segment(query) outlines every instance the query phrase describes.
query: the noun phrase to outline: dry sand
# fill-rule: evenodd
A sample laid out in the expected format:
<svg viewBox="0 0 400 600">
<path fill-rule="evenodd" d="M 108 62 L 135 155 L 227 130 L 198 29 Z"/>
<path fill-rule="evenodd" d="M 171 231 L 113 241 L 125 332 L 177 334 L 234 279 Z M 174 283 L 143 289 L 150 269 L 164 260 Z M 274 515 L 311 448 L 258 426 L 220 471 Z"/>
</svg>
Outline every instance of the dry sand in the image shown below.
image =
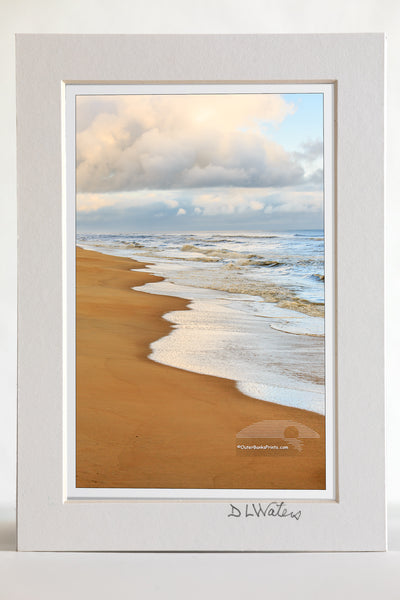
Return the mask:
<svg viewBox="0 0 400 600">
<path fill-rule="evenodd" d="M 135 286 L 162 279 L 149 274 L 130 270 L 145 266 L 130 259 L 110 256 L 77 248 L 77 487 L 180 488 L 325 489 L 325 468 L 324 417 L 318 414 L 250 398 L 239 392 L 233 381 L 189 372 L 155 363 L 148 358 L 150 343 L 169 333 L 171 325 L 161 317 L 167 312 L 187 309 L 188 301 L 173 297 L 153 295 L 131 290 Z M 254 423 L 270 419 L 295 421 L 311 428 L 321 436 L 305 444 L 302 452 L 253 455 L 246 453 L 238 454 L 236 448 L 236 433 Z"/>
</svg>

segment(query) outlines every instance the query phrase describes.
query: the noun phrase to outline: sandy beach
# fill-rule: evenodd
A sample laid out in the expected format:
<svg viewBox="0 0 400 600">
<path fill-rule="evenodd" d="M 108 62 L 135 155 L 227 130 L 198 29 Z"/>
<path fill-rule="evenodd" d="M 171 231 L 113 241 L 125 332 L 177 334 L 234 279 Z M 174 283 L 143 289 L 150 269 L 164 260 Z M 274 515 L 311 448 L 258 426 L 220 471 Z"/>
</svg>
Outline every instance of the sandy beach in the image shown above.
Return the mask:
<svg viewBox="0 0 400 600">
<path fill-rule="evenodd" d="M 319 414 L 250 398 L 239 392 L 233 381 L 186 371 L 156 363 L 148 358 L 150 344 L 169 333 L 171 326 L 162 316 L 168 312 L 187 309 L 188 301 L 175 297 L 154 295 L 132 290 L 132 287 L 161 280 L 149 273 L 134 271 L 143 268 L 143 264 L 130 259 L 111 256 L 77 248 L 77 306 L 76 311 L 77 365 L 77 487 L 178 488 L 325 489 L 325 418 Z M 320 436 L 306 442 L 301 452 L 266 454 L 238 453 L 236 435 L 244 428 L 264 420 L 292 421 L 310 428 Z"/>
</svg>

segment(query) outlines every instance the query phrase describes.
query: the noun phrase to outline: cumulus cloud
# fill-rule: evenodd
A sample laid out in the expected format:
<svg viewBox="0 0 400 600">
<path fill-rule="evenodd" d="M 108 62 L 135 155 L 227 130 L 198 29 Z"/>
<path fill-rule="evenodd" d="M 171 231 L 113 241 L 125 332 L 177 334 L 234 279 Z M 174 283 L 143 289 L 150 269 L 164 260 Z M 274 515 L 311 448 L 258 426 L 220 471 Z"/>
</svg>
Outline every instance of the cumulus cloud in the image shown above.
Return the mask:
<svg viewBox="0 0 400 600">
<path fill-rule="evenodd" d="M 292 153 L 293 158 L 297 163 L 301 165 L 304 171 L 304 188 L 318 190 L 322 189 L 323 181 L 323 142 L 319 139 L 308 139 L 301 144 L 298 150 Z"/>
<path fill-rule="evenodd" d="M 269 230 L 278 229 L 310 229 L 323 227 L 323 191 L 301 190 L 294 188 L 287 188 L 283 191 L 243 188 L 233 189 L 211 188 L 206 190 L 197 190 L 159 191 L 145 194 L 141 191 L 128 193 L 91 195 L 96 199 L 96 204 L 84 204 L 86 193 L 79 197 L 85 210 L 78 211 L 78 230 L 104 232 L 166 231 L 211 230 L 259 229 Z M 117 195 L 119 200 L 114 204 L 110 203 Z"/>
<path fill-rule="evenodd" d="M 272 188 L 214 188 L 170 191 L 171 190 L 122 192 L 118 193 L 78 194 L 78 223 L 80 231 L 99 230 L 133 231 L 144 230 L 174 230 L 184 227 L 195 230 L 199 228 L 220 230 L 240 227 L 257 228 L 263 227 L 294 228 L 307 228 L 320 227 L 323 222 L 323 190 L 291 188 L 276 191 Z"/>
<path fill-rule="evenodd" d="M 115 214 L 128 214 L 133 215 L 132 210 L 136 211 L 136 215 L 145 215 L 163 218 L 166 225 L 170 223 L 172 227 L 176 217 L 185 216 L 201 223 L 206 219 L 213 219 L 221 225 L 221 219 L 233 218 L 240 221 L 244 218 L 252 220 L 256 225 L 263 215 L 274 216 L 279 215 L 322 214 L 323 202 L 323 190 L 289 188 L 279 191 L 269 188 L 214 188 L 192 190 L 178 190 L 174 192 L 163 190 L 154 192 L 141 190 L 127 193 L 77 194 L 78 215 L 96 215 L 96 219 L 103 215 L 110 219 L 111 211 Z"/>
<path fill-rule="evenodd" d="M 117 193 L 78 193 L 76 197 L 77 212 L 94 212 L 106 207 L 114 207 L 117 209 L 122 209 L 130 207 L 146 207 L 152 205 L 162 205 L 172 209 L 178 207 L 178 201 L 170 197 L 168 192 L 162 194 L 144 191 L 140 191 Z"/>
<path fill-rule="evenodd" d="M 313 140 L 308 140 L 302 143 L 300 150 L 294 153 L 297 158 L 308 162 L 312 162 L 319 159 L 322 159 L 323 153 L 323 144 L 322 140 L 315 139 Z"/>
<path fill-rule="evenodd" d="M 264 208 L 264 204 L 261 200 L 254 199 L 253 195 L 245 189 L 229 190 L 215 191 L 195 196 L 192 203 L 197 214 L 202 214 L 206 216 L 219 215 L 229 215 L 243 213 L 250 211 L 259 211 Z"/>
<path fill-rule="evenodd" d="M 321 213 L 323 205 L 323 196 L 322 192 L 312 192 L 296 191 L 292 190 L 292 191 L 280 193 L 279 196 L 273 195 L 270 199 L 270 201 L 266 203 L 264 210 L 264 214 L 285 213 L 295 214 L 302 213 L 306 214 L 313 213 Z"/>
<path fill-rule="evenodd" d="M 92 194 L 89 193 L 85 194 L 77 194 L 76 203 L 78 211 L 87 212 L 93 212 L 97 211 L 101 208 L 107 206 L 111 206 L 115 205 L 119 201 L 115 198 L 109 197 L 109 198 L 102 196 L 98 194 Z"/>
<path fill-rule="evenodd" d="M 124 230 L 221 229 L 241 227 L 311 228 L 320 226 L 323 221 L 323 147 L 320 139 L 307 139 L 294 152 L 269 139 L 267 122 L 279 125 L 295 108 L 277 94 L 236 95 L 148 96 L 85 96 L 77 98 L 76 148 L 77 182 L 77 207 L 79 228 L 101 230 Z"/>
<path fill-rule="evenodd" d="M 238 94 L 234 95 L 152 96 L 77 97 L 77 188 L 80 193 L 97 193 L 130 191 L 144 189 L 169 190 L 232 186 L 253 188 L 282 187 L 303 183 L 304 170 L 296 156 L 285 151 L 280 145 L 269 140 L 261 133 L 260 124 L 267 122 L 279 123 L 295 109 L 280 96 L 273 94 Z"/>
</svg>

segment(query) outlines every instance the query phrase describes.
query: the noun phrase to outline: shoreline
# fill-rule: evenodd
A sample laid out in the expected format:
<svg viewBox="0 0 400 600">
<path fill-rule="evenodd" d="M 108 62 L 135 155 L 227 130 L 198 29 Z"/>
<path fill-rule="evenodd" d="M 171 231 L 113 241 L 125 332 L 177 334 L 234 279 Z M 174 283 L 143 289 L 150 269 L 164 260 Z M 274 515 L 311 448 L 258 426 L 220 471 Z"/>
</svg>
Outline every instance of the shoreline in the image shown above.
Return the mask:
<svg viewBox="0 0 400 600">
<path fill-rule="evenodd" d="M 199 374 L 154 362 L 148 358 L 151 343 L 170 333 L 173 326 L 161 317 L 169 312 L 187 309 L 190 301 L 175 297 L 148 294 L 130 288 L 164 279 L 149 273 L 134 271 L 147 266 L 130 258 L 117 257 L 77 247 L 77 487 L 269 489 L 325 489 L 324 417 L 316 413 L 271 403 L 246 396 L 237 389 L 234 381 L 209 375 Z M 302 451 L 293 454 L 237 455 L 236 433 L 255 423 L 268 419 L 300 423 L 318 433 L 319 438 L 307 442 Z"/>
</svg>

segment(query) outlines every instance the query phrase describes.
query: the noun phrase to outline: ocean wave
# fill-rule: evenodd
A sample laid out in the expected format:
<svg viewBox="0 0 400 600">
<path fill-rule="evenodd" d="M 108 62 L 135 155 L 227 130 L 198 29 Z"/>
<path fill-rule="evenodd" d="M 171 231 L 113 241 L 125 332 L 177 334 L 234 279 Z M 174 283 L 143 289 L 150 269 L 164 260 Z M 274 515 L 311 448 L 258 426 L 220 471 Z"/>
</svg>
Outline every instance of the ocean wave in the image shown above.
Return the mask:
<svg viewBox="0 0 400 600">
<path fill-rule="evenodd" d="M 254 254 L 246 254 L 234 251 L 221 248 L 206 249 L 197 247 L 189 244 L 181 246 L 181 251 L 185 252 L 202 254 L 208 256 L 224 259 L 261 259 L 263 258 Z"/>
<path fill-rule="evenodd" d="M 184 260 L 192 262 L 217 262 L 220 260 L 231 260 L 235 262 L 231 263 L 229 268 L 238 268 L 247 266 L 275 268 L 280 267 L 290 267 L 298 265 L 307 266 L 311 264 L 318 267 L 321 261 L 312 259 L 299 260 L 294 262 L 288 257 L 286 261 L 270 259 L 271 260 L 264 259 L 260 256 L 256 254 L 247 254 L 223 249 L 211 250 L 200 249 L 190 245 L 185 245 L 180 250 L 184 252 L 202 255 L 196 257 L 194 256 L 189 258 L 176 256 L 172 257 L 167 257 L 171 260 Z"/>
<path fill-rule="evenodd" d="M 283 266 L 286 264 L 285 263 L 277 261 L 271 260 L 258 260 L 251 263 L 257 266 L 263 266 L 274 267 Z"/>
<path fill-rule="evenodd" d="M 242 256 L 249 256 L 253 258 L 238 258 L 227 255 L 224 255 L 224 259 L 230 260 L 234 261 L 222 265 L 222 268 L 235 269 L 239 269 L 242 267 L 250 266 L 261 267 L 269 267 L 273 268 L 275 267 L 288 266 L 285 263 L 272 260 L 261 260 L 255 255 L 239 255 Z M 165 257 L 169 260 L 174 261 L 192 262 L 217 263 L 222 259 L 219 255 L 215 256 L 211 252 L 201 256 L 195 256 L 187 257 L 181 256 Z M 151 256 L 158 257 L 158 254 L 153 254 L 147 251 L 138 253 L 139 256 Z M 154 252 L 161 252 L 157 249 L 153 249 Z"/>
<path fill-rule="evenodd" d="M 306 266 L 313 265 L 318 265 L 323 264 L 323 257 L 320 257 L 316 256 L 307 258 L 299 257 L 295 256 L 290 259 L 291 264 L 296 265 Z"/>
<path fill-rule="evenodd" d="M 200 257 L 194 256 L 189 258 L 182 256 L 176 256 L 170 257 L 172 256 L 164 257 L 163 258 L 171 262 L 176 261 L 186 262 L 217 263 L 219 262 L 219 259 L 214 257 L 198 256 Z M 152 249 L 150 252 L 146 249 L 145 251 L 137 252 L 134 256 L 147 257 L 153 257 L 159 260 L 161 249 Z"/>
<path fill-rule="evenodd" d="M 324 303 L 313 302 L 294 296 L 294 297 L 279 301 L 277 303 L 281 308 L 285 308 L 291 310 L 301 312 L 310 316 L 320 317 L 324 317 L 325 310 Z"/>
<path fill-rule="evenodd" d="M 109 244 L 94 242 L 90 242 L 90 246 L 104 248 L 110 248 L 113 247 Z"/>
<path fill-rule="evenodd" d="M 163 268 L 169 277 L 170 268 L 164 267 L 164 263 L 178 263 L 172 270 L 174 279 L 187 285 L 259 297 L 278 306 L 312 316 L 324 316 L 323 296 L 324 270 L 324 256 L 322 251 L 309 256 L 312 248 L 318 245 L 310 245 L 309 236 L 292 234 L 257 235 L 221 232 L 220 236 L 210 236 L 205 232 L 199 235 L 183 234 L 138 235 L 93 236 L 86 234 L 76 236 L 83 242 L 89 243 L 92 248 L 112 254 L 128 255 L 143 261 L 145 256 L 159 264 L 159 274 L 163 276 Z M 251 243 L 247 245 L 246 240 L 272 238 L 293 238 L 287 242 L 279 240 L 270 244 Z M 158 244 L 157 236 L 162 240 Z"/>
<path fill-rule="evenodd" d="M 181 251 L 184 252 L 197 252 L 201 253 L 201 249 L 194 246 L 190 244 L 186 244 L 181 247 Z"/>
<path fill-rule="evenodd" d="M 258 240 L 275 239 L 283 236 L 273 235 L 264 235 L 266 236 L 258 235 L 242 235 L 238 234 L 238 235 L 227 236 L 221 237 L 216 236 L 214 240 L 220 243 L 245 243 L 241 240 Z M 206 240 L 196 238 L 201 243 Z"/>
<path fill-rule="evenodd" d="M 251 258 L 247 259 L 239 259 L 235 264 L 241 267 L 244 266 L 249 266 L 272 267 L 270 268 L 284 266 L 288 264 L 283 262 L 272 260 L 262 260 Z"/>
<path fill-rule="evenodd" d="M 116 247 L 125 248 L 143 248 L 145 247 L 141 244 L 137 242 L 133 242 L 123 241 Z"/>
<path fill-rule="evenodd" d="M 285 323 L 270 323 L 270 328 L 281 332 L 290 334 L 295 335 L 304 335 L 314 337 L 324 337 L 324 330 L 323 321 L 321 325 L 318 322 L 317 326 L 311 326 L 310 322 L 302 323 L 300 319 L 300 323 L 283 322 Z"/>
<path fill-rule="evenodd" d="M 226 281 L 210 282 L 200 286 L 220 291 L 238 294 L 243 294 L 261 297 L 265 302 L 275 303 L 281 308 L 291 310 L 315 317 L 324 317 L 325 308 L 324 303 L 314 302 L 301 298 L 294 294 L 288 289 L 271 284 L 261 286 L 259 282 L 241 281 Z"/>
<path fill-rule="evenodd" d="M 177 260 L 191 262 L 215 263 L 219 262 L 219 259 L 215 257 L 210 256 L 208 257 L 205 256 L 199 257 L 194 256 L 189 258 L 185 257 L 174 257 L 174 260 Z"/>
<path fill-rule="evenodd" d="M 266 261 L 259 258 L 248 259 L 244 258 L 232 260 L 226 260 L 222 265 L 219 258 L 208 255 L 198 256 L 194 255 L 189 257 L 180 256 L 168 257 L 168 260 L 179 261 L 186 263 L 196 262 L 201 263 L 217 263 L 219 268 L 210 270 L 205 269 L 200 271 L 184 270 L 179 273 L 179 284 L 226 292 L 261 297 L 265 302 L 276 303 L 279 307 L 295 311 L 311 316 L 324 317 L 324 303 L 305 299 L 298 296 L 296 292 L 288 287 L 280 285 L 276 282 L 251 279 L 245 276 L 246 266 L 257 268 L 257 263 L 266 268 L 276 269 L 287 265 L 279 261 Z M 151 253 L 138 252 L 136 255 L 151 256 Z"/>
<path fill-rule="evenodd" d="M 278 233 L 273 233 L 267 234 L 257 233 L 253 234 L 249 233 L 240 233 L 242 232 L 235 233 L 221 232 L 220 234 L 214 233 L 208 236 L 206 232 L 203 234 L 185 234 L 185 239 L 192 241 L 196 241 L 199 243 L 206 241 L 211 241 L 228 242 L 230 243 L 232 240 L 249 239 L 259 240 L 281 238 L 290 238 L 294 237 L 293 234 L 285 233 L 280 234 Z"/>
<path fill-rule="evenodd" d="M 91 246 L 106 249 L 132 249 L 143 248 L 145 247 L 137 242 L 124 242 L 126 241 L 110 243 L 107 239 L 105 242 L 98 241 L 100 242 L 94 242 L 80 237 L 78 241 L 82 242 L 89 241 L 90 245 Z"/>
</svg>

